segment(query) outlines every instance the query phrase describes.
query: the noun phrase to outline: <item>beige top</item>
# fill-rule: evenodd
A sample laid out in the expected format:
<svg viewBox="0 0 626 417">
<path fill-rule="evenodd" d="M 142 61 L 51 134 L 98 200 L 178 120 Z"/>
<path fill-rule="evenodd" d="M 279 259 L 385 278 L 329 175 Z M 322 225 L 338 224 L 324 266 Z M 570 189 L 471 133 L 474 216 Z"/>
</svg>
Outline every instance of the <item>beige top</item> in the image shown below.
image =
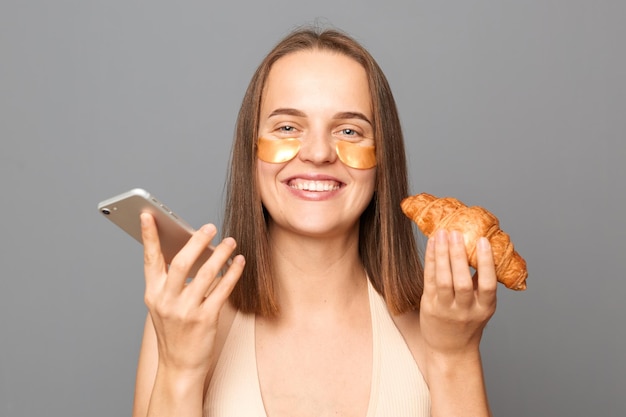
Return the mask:
<svg viewBox="0 0 626 417">
<path fill-rule="evenodd" d="M 406 343 L 394 323 L 383 299 L 374 289 L 368 279 L 368 288 L 373 338 L 373 362 L 370 398 L 366 417 L 426 417 L 430 415 L 430 397 L 427 385 Z M 218 361 L 207 393 L 204 409 L 204 417 L 266 417 L 257 371 L 255 347 L 255 320 L 253 314 L 244 314 L 237 312 Z"/>
</svg>

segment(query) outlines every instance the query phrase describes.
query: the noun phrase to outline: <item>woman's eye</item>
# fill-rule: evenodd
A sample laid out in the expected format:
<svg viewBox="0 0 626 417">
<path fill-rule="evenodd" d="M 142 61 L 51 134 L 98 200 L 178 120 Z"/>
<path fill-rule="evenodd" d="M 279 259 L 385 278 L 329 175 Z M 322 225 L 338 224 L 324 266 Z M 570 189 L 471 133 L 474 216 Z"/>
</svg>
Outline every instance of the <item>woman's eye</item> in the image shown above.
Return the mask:
<svg viewBox="0 0 626 417">
<path fill-rule="evenodd" d="M 351 138 L 355 138 L 359 136 L 360 136 L 360 134 L 357 130 L 350 128 L 344 128 L 339 131 L 342 136 L 346 136 Z"/>
<path fill-rule="evenodd" d="M 295 128 L 292 126 L 290 126 L 286 125 L 288 126 L 283 126 L 279 127 L 279 129 L 280 131 L 290 133 L 295 131 Z"/>
</svg>

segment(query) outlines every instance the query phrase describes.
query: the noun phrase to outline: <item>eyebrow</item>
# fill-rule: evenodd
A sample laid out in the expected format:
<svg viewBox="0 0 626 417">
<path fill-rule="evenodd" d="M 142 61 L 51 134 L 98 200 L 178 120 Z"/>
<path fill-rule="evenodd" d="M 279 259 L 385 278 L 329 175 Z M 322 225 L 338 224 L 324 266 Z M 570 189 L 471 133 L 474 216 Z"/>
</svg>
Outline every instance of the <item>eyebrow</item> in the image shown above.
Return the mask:
<svg viewBox="0 0 626 417">
<path fill-rule="evenodd" d="M 350 111 L 346 112 L 340 112 L 334 115 L 332 119 L 359 119 L 364 121 L 372 125 L 372 123 L 363 113 L 357 112 Z M 272 112 L 269 116 L 269 118 L 276 116 L 283 115 L 287 115 L 299 117 L 306 117 L 305 113 L 299 110 L 291 108 L 278 108 Z"/>
<path fill-rule="evenodd" d="M 362 113 L 358 112 L 341 112 L 336 114 L 335 114 L 333 118 L 336 119 L 359 119 L 364 121 L 371 125 L 373 125 L 371 121 Z"/>
<path fill-rule="evenodd" d="M 287 115 L 299 117 L 306 117 L 306 114 L 296 109 L 290 108 L 279 108 L 275 110 L 268 116 L 269 118 L 280 115 Z"/>
</svg>

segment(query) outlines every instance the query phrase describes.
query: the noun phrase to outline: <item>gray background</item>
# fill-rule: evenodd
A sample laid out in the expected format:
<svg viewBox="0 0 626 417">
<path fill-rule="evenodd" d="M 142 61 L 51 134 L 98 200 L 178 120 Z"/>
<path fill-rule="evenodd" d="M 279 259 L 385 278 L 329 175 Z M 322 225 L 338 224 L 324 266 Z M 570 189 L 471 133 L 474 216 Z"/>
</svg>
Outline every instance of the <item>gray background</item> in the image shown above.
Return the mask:
<svg viewBox="0 0 626 417">
<path fill-rule="evenodd" d="M 387 74 L 397 99 L 408 144 L 412 191 L 455 196 L 471 204 L 481 204 L 496 213 L 530 267 L 529 290 L 523 294 L 500 288 L 498 310 L 485 332 L 482 350 L 490 399 L 495 416 L 624 416 L 626 387 L 626 283 L 622 269 L 625 252 L 626 70 L 626 1 L 423 1 L 403 2 L 319 0 L 298 4 L 293 1 L 238 2 L 94 1 L 1 1 L 0 6 L 0 416 L 109 416 L 130 414 L 136 361 L 144 316 L 141 247 L 97 214 L 96 205 L 102 199 L 137 186 L 148 188 L 196 227 L 207 221 L 220 222 L 224 179 L 235 117 L 245 86 L 263 55 L 294 26 L 316 20 L 347 30 L 369 48 Z"/>
</svg>

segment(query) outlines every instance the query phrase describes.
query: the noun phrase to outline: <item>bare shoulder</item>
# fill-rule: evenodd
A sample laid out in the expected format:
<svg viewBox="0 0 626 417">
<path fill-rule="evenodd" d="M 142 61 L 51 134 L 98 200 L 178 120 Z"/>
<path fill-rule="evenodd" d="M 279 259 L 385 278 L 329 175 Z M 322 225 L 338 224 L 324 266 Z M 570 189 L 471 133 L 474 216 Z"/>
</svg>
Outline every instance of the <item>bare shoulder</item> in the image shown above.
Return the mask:
<svg viewBox="0 0 626 417">
<path fill-rule="evenodd" d="M 235 317 L 237 313 L 237 310 L 228 299 L 221 309 L 218 321 L 218 327 L 216 337 L 215 346 L 216 352 L 220 352 L 225 342 Z"/>
<path fill-rule="evenodd" d="M 220 311 L 216 336 L 214 344 L 214 354 L 213 356 L 214 360 L 211 366 L 207 380 L 207 384 L 209 382 L 212 374 L 217 363 L 217 360 L 220 356 L 237 312 L 237 310 L 228 299 Z"/>
<path fill-rule="evenodd" d="M 420 329 L 419 314 L 419 310 L 413 310 L 400 314 L 392 315 L 393 321 L 400 332 L 410 350 L 420 369 L 424 370 L 424 362 L 425 358 L 421 333 Z"/>
</svg>

